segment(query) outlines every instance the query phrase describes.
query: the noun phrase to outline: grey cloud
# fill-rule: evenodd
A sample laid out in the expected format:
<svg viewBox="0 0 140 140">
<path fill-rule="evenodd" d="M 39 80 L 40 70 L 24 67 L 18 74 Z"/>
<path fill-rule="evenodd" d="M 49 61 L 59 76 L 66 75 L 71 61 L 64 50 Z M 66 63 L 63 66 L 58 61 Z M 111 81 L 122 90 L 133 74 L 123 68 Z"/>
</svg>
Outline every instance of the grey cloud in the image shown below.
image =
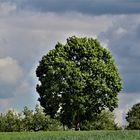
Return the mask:
<svg viewBox="0 0 140 140">
<path fill-rule="evenodd" d="M 140 92 L 140 85 L 139 87 L 140 79 L 140 66 L 139 62 L 140 58 L 140 45 L 139 47 L 140 42 L 139 37 L 140 39 L 140 33 L 139 35 L 140 27 L 140 16 L 125 16 L 122 18 L 118 18 L 112 23 L 114 23 L 112 27 L 106 32 L 101 34 L 100 37 L 102 40 L 106 40 L 108 45 L 109 50 L 111 51 L 116 60 L 116 62 L 118 65 L 119 66 L 121 75 L 123 79 L 123 91 L 126 92 Z"/>
<path fill-rule="evenodd" d="M 110 17 L 103 16 L 99 17 L 87 17 L 82 15 L 76 14 L 73 18 L 73 14 L 67 14 L 62 16 L 54 14 L 38 14 L 32 13 L 28 12 L 30 13 L 16 13 L 18 14 L 12 16 L 10 15 L 7 17 L 0 19 L 0 55 L 1 57 L 5 57 L 9 56 L 13 58 L 18 61 L 18 62 L 24 69 L 29 70 L 34 66 L 30 64 L 35 64 L 40 57 L 50 49 L 54 47 L 56 42 L 59 41 L 64 41 L 68 36 L 76 34 L 79 35 L 87 35 L 94 36 L 98 35 L 101 31 L 105 31 L 111 24 L 112 20 Z M 104 24 L 101 23 L 104 22 Z"/>
<path fill-rule="evenodd" d="M 1 0 L 1 2 L 6 1 L 12 3 L 16 3 L 18 9 L 22 9 L 31 10 L 42 12 L 55 12 L 63 14 L 63 13 L 68 12 L 74 11 L 76 12 L 93 15 L 110 14 L 135 14 L 140 13 L 140 2 L 137 0 L 117 0 L 119 1 L 113 0 L 103 0 L 105 1 L 99 0 L 70 0 L 72 1 L 66 0 L 27 0 L 5 0 Z"/>
</svg>

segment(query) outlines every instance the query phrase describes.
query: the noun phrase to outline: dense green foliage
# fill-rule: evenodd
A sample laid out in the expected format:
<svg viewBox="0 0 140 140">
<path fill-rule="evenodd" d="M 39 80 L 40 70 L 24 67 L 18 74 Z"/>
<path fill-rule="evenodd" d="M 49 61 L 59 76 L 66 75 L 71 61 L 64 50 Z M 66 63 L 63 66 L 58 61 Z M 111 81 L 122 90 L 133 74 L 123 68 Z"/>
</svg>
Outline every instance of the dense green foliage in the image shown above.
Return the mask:
<svg viewBox="0 0 140 140">
<path fill-rule="evenodd" d="M 140 103 L 138 103 L 132 106 L 134 107 L 130 108 L 132 109 L 128 111 L 126 119 L 129 124 L 128 123 L 127 129 L 136 130 L 140 130 Z"/>
<path fill-rule="evenodd" d="M 0 133 L 0 140 L 139 140 L 140 138 L 140 131 L 75 131 L 77 132 L 63 131 L 64 132 L 59 131 L 59 132 L 35 132 L 13 133 Z"/>
<path fill-rule="evenodd" d="M 94 119 L 90 121 L 86 121 L 81 124 L 81 129 L 84 130 L 117 130 L 118 128 L 117 123 L 116 125 L 114 120 L 115 118 L 113 113 L 109 111 L 105 110 L 104 109 L 101 113 L 96 116 L 96 118 L 94 118 Z"/>
<path fill-rule="evenodd" d="M 29 107 L 24 107 L 23 112 L 19 113 L 15 112 L 14 110 L 10 110 L 5 113 L 1 113 L 0 120 L 0 132 L 12 132 L 31 131 L 35 131 L 52 130 L 60 130 L 61 128 L 61 127 L 60 123 L 56 120 L 52 119 L 48 116 L 45 115 L 42 109 L 42 108 L 37 105 L 34 112 L 31 110 L 27 108 Z"/>
<path fill-rule="evenodd" d="M 62 124 L 68 126 L 68 128 L 76 127 L 74 128 L 78 129 L 83 122 L 92 120 L 103 110 L 107 108 L 112 112 L 116 106 L 117 108 L 118 102 L 117 95 L 121 88 L 121 80 L 119 76 L 118 71 L 110 53 L 107 49 L 103 48 L 98 41 L 91 38 L 79 38 L 74 36 L 67 39 L 67 43 L 64 45 L 60 43 L 56 44 L 55 49 L 49 51 L 49 53 L 42 57 L 42 59 L 39 63 L 39 65 L 36 70 L 36 74 L 40 82 L 37 86 L 37 91 L 39 94 L 39 100 L 42 107 L 43 107 L 46 114 L 51 116 L 51 118 L 55 118 L 60 120 Z"/>
</svg>

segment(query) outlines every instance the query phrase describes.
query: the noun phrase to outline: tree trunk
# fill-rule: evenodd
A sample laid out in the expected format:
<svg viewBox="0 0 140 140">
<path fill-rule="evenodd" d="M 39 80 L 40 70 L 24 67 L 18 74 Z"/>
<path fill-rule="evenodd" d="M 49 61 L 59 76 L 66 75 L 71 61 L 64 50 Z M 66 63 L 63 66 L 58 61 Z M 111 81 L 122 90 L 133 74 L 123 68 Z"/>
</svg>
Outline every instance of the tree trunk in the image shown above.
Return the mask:
<svg viewBox="0 0 140 140">
<path fill-rule="evenodd" d="M 76 123 L 75 127 L 75 131 L 80 131 L 80 123 L 78 123 L 80 122 Z"/>
</svg>

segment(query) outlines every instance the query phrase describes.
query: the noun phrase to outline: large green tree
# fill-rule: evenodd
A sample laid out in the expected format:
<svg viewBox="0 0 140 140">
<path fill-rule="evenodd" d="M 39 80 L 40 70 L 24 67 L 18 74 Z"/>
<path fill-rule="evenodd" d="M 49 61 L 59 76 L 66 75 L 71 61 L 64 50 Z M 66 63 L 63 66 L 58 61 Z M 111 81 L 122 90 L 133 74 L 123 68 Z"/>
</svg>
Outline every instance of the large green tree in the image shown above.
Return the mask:
<svg viewBox="0 0 140 140">
<path fill-rule="evenodd" d="M 126 119 L 128 123 L 127 129 L 131 129 L 138 130 L 140 129 L 140 103 L 136 103 L 138 104 L 133 105 L 133 107 L 129 110 L 127 114 Z"/>
<path fill-rule="evenodd" d="M 66 44 L 64 45 L 60 43 L 56 43 L 55 49 L 51 50 L 44 56 L 42 58 L 36 70 L 36 74 L 39 79 L 40 84 L 38 84 L 36 89 L 39 94 L 39 100 L 42 107 L 44 107 L 44 111 L 53 118 L 59 118 L 62 123 L 70 128 L 74 126 L 78 130 L 80 126 L 80 123 L 86 120 L 91 120 L 99 113 L 103 110 L 107 108 L 112 112 L 116 106 L 117 107 L 118 102 L 117 95 L 121 88 L 121 80 L 119 75 L 118 70 L 110 53 L 107 49 L 103 48 L 97 40 L 90 38 L 79 38 L 74 36 L 69 38 L 68 37 Z"/>
</svg>

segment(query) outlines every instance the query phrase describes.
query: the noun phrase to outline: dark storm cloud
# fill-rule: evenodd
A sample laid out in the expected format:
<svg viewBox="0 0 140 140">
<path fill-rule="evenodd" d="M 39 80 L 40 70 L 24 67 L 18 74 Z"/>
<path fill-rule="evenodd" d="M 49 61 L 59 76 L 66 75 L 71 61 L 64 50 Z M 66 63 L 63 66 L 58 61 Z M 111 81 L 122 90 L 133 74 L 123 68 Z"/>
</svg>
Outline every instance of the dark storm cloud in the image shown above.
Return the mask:
<svg viewBox="0 0 140 140">
<path fill-rule="evenodd" d="M 140 13 L 140 1 L 138 0 L 102 0 L 62 0 L 24 0 L 1 0 L 1 2 L 7 2 L 16 3 L 18 9 L 25 9 L 37 11 L 44 12 L 55 12 L 59 13 L 72 12 L 76 12 L 93 15 L 110 14 L 133 14 Z"/>
</svg>

